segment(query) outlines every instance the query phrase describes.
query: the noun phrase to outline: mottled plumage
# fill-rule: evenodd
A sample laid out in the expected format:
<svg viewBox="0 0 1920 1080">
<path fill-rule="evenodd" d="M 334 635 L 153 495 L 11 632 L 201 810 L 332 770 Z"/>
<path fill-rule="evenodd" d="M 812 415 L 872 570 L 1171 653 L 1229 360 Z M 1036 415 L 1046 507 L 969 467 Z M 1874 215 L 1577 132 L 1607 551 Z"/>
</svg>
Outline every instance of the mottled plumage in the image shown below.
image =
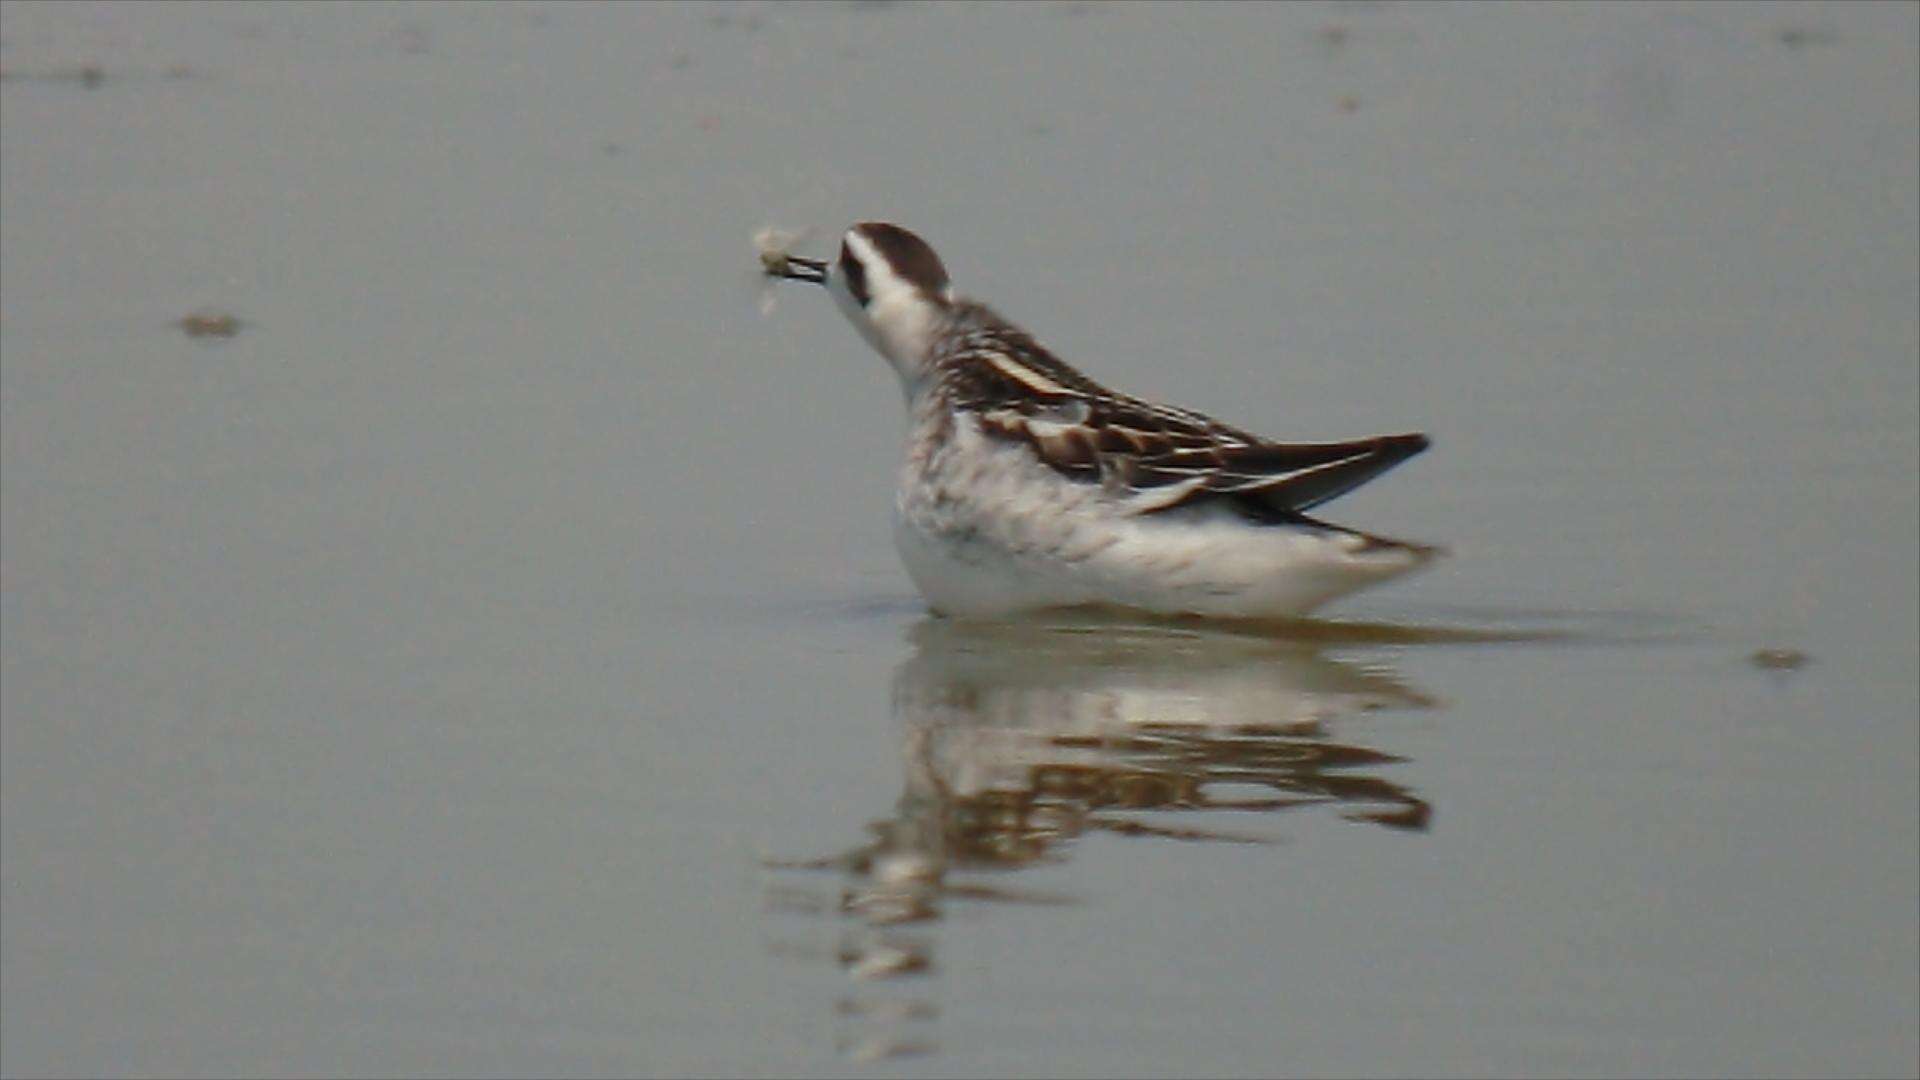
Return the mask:
<svg viewBox="0 0 1920 1080">
<path fill-rule="evenodd" d="M 908 401 L 911 429 L 896 502 L 895 535 L 908 570 L 935 609 L 957 614 L 999 614 L 1030 608 L 1102 602 L 1163 612 L 1243 616 L 1296 615 L 1359 587 L 1406 572 L 1431 560 L 1437 550 L 1319 522 L 1304 512 L 1363 484 L 1428 447 L 1424 434 L 1402 434 L 1331 443 L 1278 443 L 1185 409 L 1151 403 L 1108 389 L 1074 369 L 985 306 L 955 295 L 941 260 L 917 236 L 892 224 L 863 223 L 848 230 L 835 264 L 785 256 L 765 263 L 770 274 L 826 284 L 857 329 L 895 366 Z"/>
<path fill-rule="evenodd" d="M 976 413 L 986 432 L 1028 443 L 1041 461 L 1070 479 L 1101 484 L 1116 494 L 1130 495 L 1135 512 L 1155 512 L 1218 498 L 1253 521 L 1271 524 L 1298 520 L 1298 513 L 1350 491 L 1429 446 L 1425 435 L 1381 436 L 1335 443 L 1274 443 L 1189 410 L 1151 403 L 1107 389 L 1060 361 L 1026 334 L 982 305 L 962 300 L 952 305 L 948 323 L 934 351 L 935 391 L 954 409 Z"/>
</svg>

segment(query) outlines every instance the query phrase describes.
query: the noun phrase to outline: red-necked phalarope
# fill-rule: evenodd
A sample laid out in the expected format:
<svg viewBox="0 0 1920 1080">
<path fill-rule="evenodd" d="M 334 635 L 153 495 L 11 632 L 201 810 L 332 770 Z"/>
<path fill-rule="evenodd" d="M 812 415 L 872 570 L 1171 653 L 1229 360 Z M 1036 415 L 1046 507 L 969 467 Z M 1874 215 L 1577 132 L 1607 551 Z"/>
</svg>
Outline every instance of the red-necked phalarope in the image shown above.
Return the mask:
<svg viewBox="0 0 1920 1080">
<path fill-rule="evenodd" d="M 890 223 L 866 222 L 847 230 L 836 262 L 807 259 L 762 247 L 763 268 L 771 275 L 823 284 L 862 336 L 891 363 L 902 383 L 912 423 L 895 502 L 894 537 L 907 571 L 935 612 L 983 617 L 1041 608 L 1106 604 L 1162 613 L 1238 617 L 1296 616 L 1362 587 L 1401 575 L 1431 561 L 1439 549 L 1363 533 L 1309 518 L 1304 511 L 1353 489 L 1429 446 L 1422 434 L 1389 435 L 1335 443 L 1274 443 L 1189 410 L 1150 403 L 1107 389 L 1079 373 L 987 307 L 956 295 L 939 256 L 915 234 Z"/>
</svg>

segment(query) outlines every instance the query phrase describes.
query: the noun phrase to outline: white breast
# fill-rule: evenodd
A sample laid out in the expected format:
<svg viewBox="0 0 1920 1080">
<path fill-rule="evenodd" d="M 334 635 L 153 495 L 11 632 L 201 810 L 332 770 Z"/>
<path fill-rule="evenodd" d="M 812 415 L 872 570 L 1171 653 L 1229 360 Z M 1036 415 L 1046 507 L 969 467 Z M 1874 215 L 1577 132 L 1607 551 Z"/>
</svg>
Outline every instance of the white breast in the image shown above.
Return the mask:
<svg viewBox="0 0 1920 1080">
<path fill-rule="evenodd" d="M 1221 507 L 1204 507 L 1142 515 L 1095 484 L 1072 481 L 1037 461 L 1025 445 L 985 435 L 970 412 L 953 414 L 948 438 L 937 438 L 937 404 L 920 403 L 895 499 L 895 542 L 909 575 L 932 607 L 949 615 L 989 616 L 1049 607 L 1108 603 L 1159 612 L 1251 617 L 1296 616 L 1358 588 L 1402 574 L 1426 561 L 1410 551 L 1372 547 L 1347 534 L 1316 529 L 1250 525 Z"/>
</svg>

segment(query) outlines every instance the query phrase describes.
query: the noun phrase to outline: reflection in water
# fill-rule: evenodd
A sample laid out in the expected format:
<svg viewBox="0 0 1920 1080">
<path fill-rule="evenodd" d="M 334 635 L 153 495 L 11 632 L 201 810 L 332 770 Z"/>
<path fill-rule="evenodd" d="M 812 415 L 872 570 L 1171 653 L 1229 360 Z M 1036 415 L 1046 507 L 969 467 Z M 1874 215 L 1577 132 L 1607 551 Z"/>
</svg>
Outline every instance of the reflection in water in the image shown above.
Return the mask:
<svg viewBox="0 0 1920 1080">
<path fill-rule="evenodd" d="M 832 913 L 846 925 L 835 959 L 860 988 L 838 1002 L 842 1051 L 860 1060 L 928 1053 L 936 1049 L 926 1029 L 938 1010 L 922 996 L 892 1000 L 870 996 L 876 980 L 897 980 L 906 988 L 936 969 L 933 927 L 949 900 L 1069 904 L 1074 898 L 1030 890 L 972 874 L 1067 860 L 1073 840 L 1089 832 L 1213 842 L 1267 844 L 1272 837 L 1214 825 L 1220 817 L 1326 804 L 1349 819 L 1412 832 L 1426 829 L 1431 806 L 1406 788 L 1365 770 L 1402 759 L 1330 736 L 1329 720 L 1374 709 L 1429 707 L 1434 703 L 1385 671 L 1327 658 L 1328 641 L 1287 639 L 1164 623 L 1083 620 L 993 625 L 925 619 L 912 630 L 916 653 L 895 672 L 893 708 L 904 739 L 905 788 L 892 816 L 871 824 L 871 840 L 836 859 L 778 864 L 786 869 L 833 869 L 845 876 L 832 898 L 784 880 L 771 897 L 783 909 Z M 1203 824 L 1183 824 L 1181 814 L 1204 813 Z"/>
</svg>

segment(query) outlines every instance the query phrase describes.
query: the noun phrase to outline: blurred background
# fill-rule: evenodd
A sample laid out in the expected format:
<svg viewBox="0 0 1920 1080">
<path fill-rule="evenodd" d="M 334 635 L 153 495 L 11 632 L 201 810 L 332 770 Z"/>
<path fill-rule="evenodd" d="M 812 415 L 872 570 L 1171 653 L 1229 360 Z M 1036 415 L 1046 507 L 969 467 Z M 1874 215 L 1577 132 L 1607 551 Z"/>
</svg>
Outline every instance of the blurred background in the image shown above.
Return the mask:
<svg viewBox="0 0 1920 1080">
<path fill-rule="evenodd" d="M 1912 4 L 8 4 L 0 16 L 0 1063 L 6 1075 L 1914 1075 L 1920 978 L 1920 7 Z M 812 231 L 797 250 L 821 257 L 856 219 L 897 220 L 935 244 L 957 281 L 1101 381 L 1287 440 L 1426 430 L 1432 450 L 1325 511 L 1336 522 L 1448 546 L 1451 558 L 1277 636 L 1077 615 L 982 627 L 927 618 L 892 550 L 887 519 L 903 421 L 893 377 L 814 289 L 764 290 L 750 239 L 763 226 Z"/>
</svg>

